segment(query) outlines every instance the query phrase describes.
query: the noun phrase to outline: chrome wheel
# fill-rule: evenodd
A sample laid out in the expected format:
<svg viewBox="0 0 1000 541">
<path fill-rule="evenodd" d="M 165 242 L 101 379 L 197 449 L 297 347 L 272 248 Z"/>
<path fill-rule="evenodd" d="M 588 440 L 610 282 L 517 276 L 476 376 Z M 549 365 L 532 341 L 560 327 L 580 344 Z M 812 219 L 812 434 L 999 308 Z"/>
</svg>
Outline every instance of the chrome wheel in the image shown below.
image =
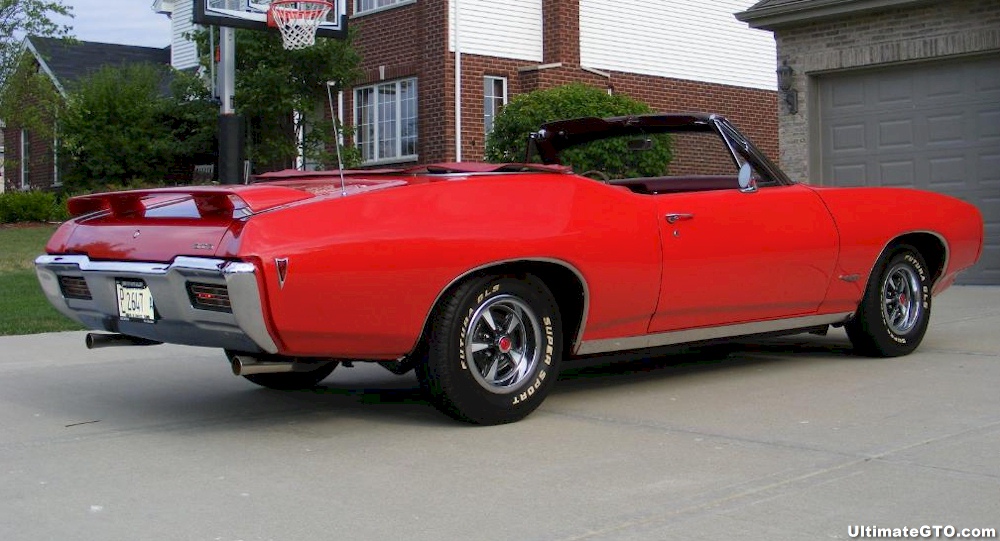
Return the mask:
<svg viewBox="0 0 1000 541">
<path fill-rule="evenodd" d="M 888 249 L 877 261 L 862 299 L 854 316 L 845 323 L 845 328 L 856 352 L 865 355 L 877 357 L 894 357 L 909 354 L 919 346 L 926 332 L 932 307 L 930 269 L 920 252 L 910 245 L 902 244 Z"/>
<path fill-rule="evenodd" d="M 908 333 L 920 319 L 922 308 L 921 280 L 911 266 L 905 263 L 897 263 L 887 272 L 882 288 L 882 313 L 884 320 L 892 332 L 901 335 Z"/>
<path fill-rule="evenodd" d="M 491 299 L 478 307 L 471 317 L 464 352 L 471 374 L 481 386 L 492 393 L 505 394 L 514 392 L 534 371 L 541 357 L 543 331 L 538 318 L 530 307 L 520 299 L 511 295 L 501 295 Z"/>
</svg>

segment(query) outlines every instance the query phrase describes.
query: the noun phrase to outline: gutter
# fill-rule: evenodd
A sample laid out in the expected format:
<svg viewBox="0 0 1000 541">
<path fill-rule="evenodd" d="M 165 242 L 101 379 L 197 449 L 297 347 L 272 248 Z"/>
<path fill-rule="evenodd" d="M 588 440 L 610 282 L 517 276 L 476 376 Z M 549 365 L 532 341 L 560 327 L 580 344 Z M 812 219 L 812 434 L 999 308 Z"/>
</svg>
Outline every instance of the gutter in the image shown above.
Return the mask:
<svg viewBox="0 0 1000 541">
<path fill-rule="evenodd" d="M 736 19 L 746 23 L 752 28 L 768 30 L 825 19 L 838 18 L 873 11 L 930 3 L 934 0 L 800 0 L 789 3 L 752 9 L 734 14 Z"/>
</svg>

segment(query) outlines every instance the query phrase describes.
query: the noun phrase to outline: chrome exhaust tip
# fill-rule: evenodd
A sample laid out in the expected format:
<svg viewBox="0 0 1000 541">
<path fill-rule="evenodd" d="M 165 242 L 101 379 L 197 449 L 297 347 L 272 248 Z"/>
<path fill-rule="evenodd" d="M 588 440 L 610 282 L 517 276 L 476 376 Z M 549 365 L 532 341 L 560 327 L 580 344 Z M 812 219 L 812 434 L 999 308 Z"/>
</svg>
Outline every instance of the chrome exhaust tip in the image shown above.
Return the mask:
<svg viewBox="0 0 1000 541">
<path fill-rule="evenodd" d="M 250 355 L 232 355 L 231 360 L 231 365 L 232 373 L 237 376 L 242 376 L 258 374 L 291 373 L 289 372 L 310 372 L 318 369 L 328 364 L 328 362 L 296 362 L 291 360 L 284 362 L 263 361 Z"/>
<path fill-rule="evenodd" d="M 88 349 L 93 349 L 110 347 L 131 346 L 142 346 L 159 345 L 163 342 L 137 337 L 122 334 L 88 333 L 85 338 L 85 344 Z"/>
<path fill-rule="evenodd" d="M 251 356 L 239 355 L 234 355 L 231 361 L 232 373 L 237 376 L 241 376 L 257 374 L 284 373 L 295 371 L 295 367 L 292 362 L 265 362 Z"/>
</svg>

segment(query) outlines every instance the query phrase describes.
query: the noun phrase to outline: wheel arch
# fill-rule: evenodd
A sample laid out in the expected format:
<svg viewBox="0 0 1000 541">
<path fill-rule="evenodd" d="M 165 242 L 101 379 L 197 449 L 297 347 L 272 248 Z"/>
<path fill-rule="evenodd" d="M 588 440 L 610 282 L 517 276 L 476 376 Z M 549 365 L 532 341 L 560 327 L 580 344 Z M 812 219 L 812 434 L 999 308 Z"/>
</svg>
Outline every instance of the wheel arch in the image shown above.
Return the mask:
<svg viewBox="0 0 1000 541">
<path fill-rule="evenodd" d="M 947 267 L 949 256 L 949 249 L 946 241 L 940 234 L 930 231 L 915 231 L 899 235 L 890 240 L 880 253 L 873 266 L 872 273 L 875 265 L 891 250 L 901 245 L 909 245 L 914 247 L 920 254 L 930 269 L 931 280 L 929 285 L 933 286 L 943 275 Z"/>
<path fill-rule="evenodd" d="M 427 337 L 433 316 L 449 294 L 469 279 L 489 275 L 523 276 L 529 274 L 538 277 L 549 289 L 556 299 L 564 327 L 564 351 L 571 355 L 581 342 L 589 310 L 589 290 L 582 274 L 576 267 L 562 260 L 543 258 L 527 258 L 494 262 L 471 269 L 457 277 L 439 292 L 426 316 L 414 350 L 418 350 Z"/>
</svg>

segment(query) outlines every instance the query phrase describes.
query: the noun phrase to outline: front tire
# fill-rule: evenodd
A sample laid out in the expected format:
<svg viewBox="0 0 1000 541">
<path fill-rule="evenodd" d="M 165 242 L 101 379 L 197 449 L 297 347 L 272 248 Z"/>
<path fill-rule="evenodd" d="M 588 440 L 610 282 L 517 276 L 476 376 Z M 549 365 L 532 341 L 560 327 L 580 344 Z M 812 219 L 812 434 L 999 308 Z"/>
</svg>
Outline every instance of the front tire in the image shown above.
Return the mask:
<svg viewBox="0 0 1000 541">
<path fill-rule="evenodd" d="M 428 361 L 416 371 L 436 407 L 453 418 L 477 424 L 492 425 L 519 421 L 540 405 L 556 380 L 562 353 L 562 323 L 556 299 L 542 281 L 530 274 L 519 278 L 508 276 L 485 276 L 468 280 L 448 296 L 434 314 L 428 342 Z"/>
<path fill-rule="evenodd" d="M 909 354 L 919 346 L 925 334 L 929 321 L 931 309 L 931 298 L 928 268 L 923 258 L 916 249 L 908 245 L 901 245 L 889 251 L 881 258 L 873 271 L 864 296 L 854 318 L 844 326 L 856 351 L 863 355 L 878 357 L 893 357 Z"/>
</svg>

